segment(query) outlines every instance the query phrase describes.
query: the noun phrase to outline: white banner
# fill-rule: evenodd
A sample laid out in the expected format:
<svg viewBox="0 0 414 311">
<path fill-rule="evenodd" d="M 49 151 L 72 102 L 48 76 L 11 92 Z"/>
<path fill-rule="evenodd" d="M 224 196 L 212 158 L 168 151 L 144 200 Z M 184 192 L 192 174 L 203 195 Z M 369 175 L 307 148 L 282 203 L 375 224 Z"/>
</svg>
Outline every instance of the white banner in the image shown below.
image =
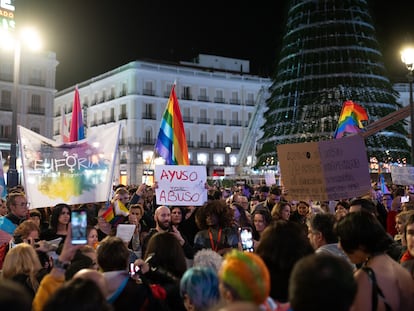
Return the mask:
<svg viewBox="0 0 414 311">
<path fill-rule="evenodd" d="M 391 176 L 393 184 L 398 185 L 406 185 L 404 186 L 410 185 L 414 185 L 414 167 L 410 166 L 401 167 L 395 166 L 391 166 Z"/>
<path fill-rule="evenodd" d="M 19 146 L 21 151 L 25 189 L 31 208 L 53 206 L 59 203 L 78 204 L 107 201 L 111 190 L 120 130 L 120 125 L 116 124 L 111 126 L 89 129 L 87 138 L 76 142 L 62 144 L 42 136 L 21 126 L 18 127 L 19 133 Z"/>
<path fill-rule="evenodd" d="M 156 195 L 156 201 L 158 205 L 183 206 L 202 206 L 207 200 L 207 188 L 206 190 L 207 175 L 205 166 L 173 165 L 155 165 L 155 181 L 157 182 Z"/>
</svg>

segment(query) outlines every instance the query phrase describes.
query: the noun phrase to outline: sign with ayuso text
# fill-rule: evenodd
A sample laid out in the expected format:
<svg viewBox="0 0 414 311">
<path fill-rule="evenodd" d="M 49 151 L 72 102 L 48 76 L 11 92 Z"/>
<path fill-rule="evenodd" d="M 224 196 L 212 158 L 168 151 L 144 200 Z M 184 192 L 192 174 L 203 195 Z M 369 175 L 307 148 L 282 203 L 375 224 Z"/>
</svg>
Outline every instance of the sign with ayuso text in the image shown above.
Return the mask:
<svg viewBox="0 0 414 311">
<path fill-rule="evenodd" d="M 180 206 L 202 206 L 207 200 L 207 194 L 206 183 L 207 181 L 206 166 L 174 165 L 155 165 L 155 182 L 157 183 L 156 194 L 156 199 L 157 205 Z"/>
</svg>

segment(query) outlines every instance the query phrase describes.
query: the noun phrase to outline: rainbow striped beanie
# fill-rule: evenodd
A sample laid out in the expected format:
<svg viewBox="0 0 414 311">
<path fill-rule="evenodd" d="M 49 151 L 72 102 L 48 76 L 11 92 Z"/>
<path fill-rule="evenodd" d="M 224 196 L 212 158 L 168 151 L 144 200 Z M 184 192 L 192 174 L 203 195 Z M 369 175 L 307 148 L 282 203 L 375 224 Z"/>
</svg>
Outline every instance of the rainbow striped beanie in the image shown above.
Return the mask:
<svg viewBox="0 0 414 311">
<path fill-rule="evenodd" d="M 267 298 L 270 292 L 270 274 L 263 260 L 256 254 L 248 252 L 242 252 L 237 250 L 233 250 L 226 254 L 219 272 L 219 279 L 228 287 L 233 290 L 240 300 L 253 302 L 258 305 L 262 304 Z"/>
</svg>

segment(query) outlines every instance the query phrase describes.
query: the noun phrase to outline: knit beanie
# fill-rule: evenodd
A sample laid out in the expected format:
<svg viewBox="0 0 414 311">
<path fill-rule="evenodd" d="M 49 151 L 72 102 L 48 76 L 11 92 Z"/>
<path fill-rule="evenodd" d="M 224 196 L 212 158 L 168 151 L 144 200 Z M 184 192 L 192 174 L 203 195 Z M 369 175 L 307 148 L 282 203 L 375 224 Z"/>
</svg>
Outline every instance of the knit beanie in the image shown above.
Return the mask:
<svg viewBox="0 0 414 311">
<path fill-rule="evenodd" d="M 222 265 L 219 272 L 219 279 L 227 286 L 233 290 L 240 300 L 252 302 L 258 305 L 262 304 L 267 298 L 270 292 L 270 275 L 266 266 L 261 257 L 254 253 L 248 252 L 244 252 L 236 250 L 233 250 L 226 254 Z"/>
</svg>

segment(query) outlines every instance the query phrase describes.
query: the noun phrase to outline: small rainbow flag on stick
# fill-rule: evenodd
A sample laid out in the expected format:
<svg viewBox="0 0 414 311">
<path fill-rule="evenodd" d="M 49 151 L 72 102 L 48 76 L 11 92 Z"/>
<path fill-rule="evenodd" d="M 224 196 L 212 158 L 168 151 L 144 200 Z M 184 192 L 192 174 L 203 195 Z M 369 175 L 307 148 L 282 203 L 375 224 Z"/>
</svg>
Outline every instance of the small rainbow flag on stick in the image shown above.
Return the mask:
<svg viewBox="0 0 414 311">
<path fill-rule="evenodd" d="M 340 116 L 338 122 L 338 126 L 334 134 L 334 138 L 341 138 L 349 134 L 355 134 L 360 132 L 364 127 L 362 121 L 368 121 L 368 116 L 366 111 L 363 107 L 356 103 L 349 100 L 344 102 Z"/>
<path fill-rule="evenodd" d="M 72 117 L 70 129 L 69 142 L 73 142 L 84 139 L 85 138 L 84 131 L 84 127 L 82 115 L 82 112 L 80 104 L 80 98 L 78 88 L 76 85 L 75 89 L 75 93 L 73 106 L 72 113 Z"/>
<path fill-rule="evenodd" d="M 125 217 L 127 217 L 129 213 L 129 211 L 127 207 L 120 201 L 119 200 L 115 200 L 114 202 L 110 204 L 106 210 L 102 215 L 102 216 L 105 220 L 107 222 L 113 225 L 113 226 L 117 226 L 120 223 L 125 221 Z"/>
<path fill-rule="evenodd" d="M 179 105 L 175 91 L 175 83 L 172 88 L 165 112 L 164 112 L 157 141 L 155 147 L 155 149 L 162 158 L 166 161 L 166 165 L 189 165 L 188 149 L 185 132 Z"/>
</svg>

